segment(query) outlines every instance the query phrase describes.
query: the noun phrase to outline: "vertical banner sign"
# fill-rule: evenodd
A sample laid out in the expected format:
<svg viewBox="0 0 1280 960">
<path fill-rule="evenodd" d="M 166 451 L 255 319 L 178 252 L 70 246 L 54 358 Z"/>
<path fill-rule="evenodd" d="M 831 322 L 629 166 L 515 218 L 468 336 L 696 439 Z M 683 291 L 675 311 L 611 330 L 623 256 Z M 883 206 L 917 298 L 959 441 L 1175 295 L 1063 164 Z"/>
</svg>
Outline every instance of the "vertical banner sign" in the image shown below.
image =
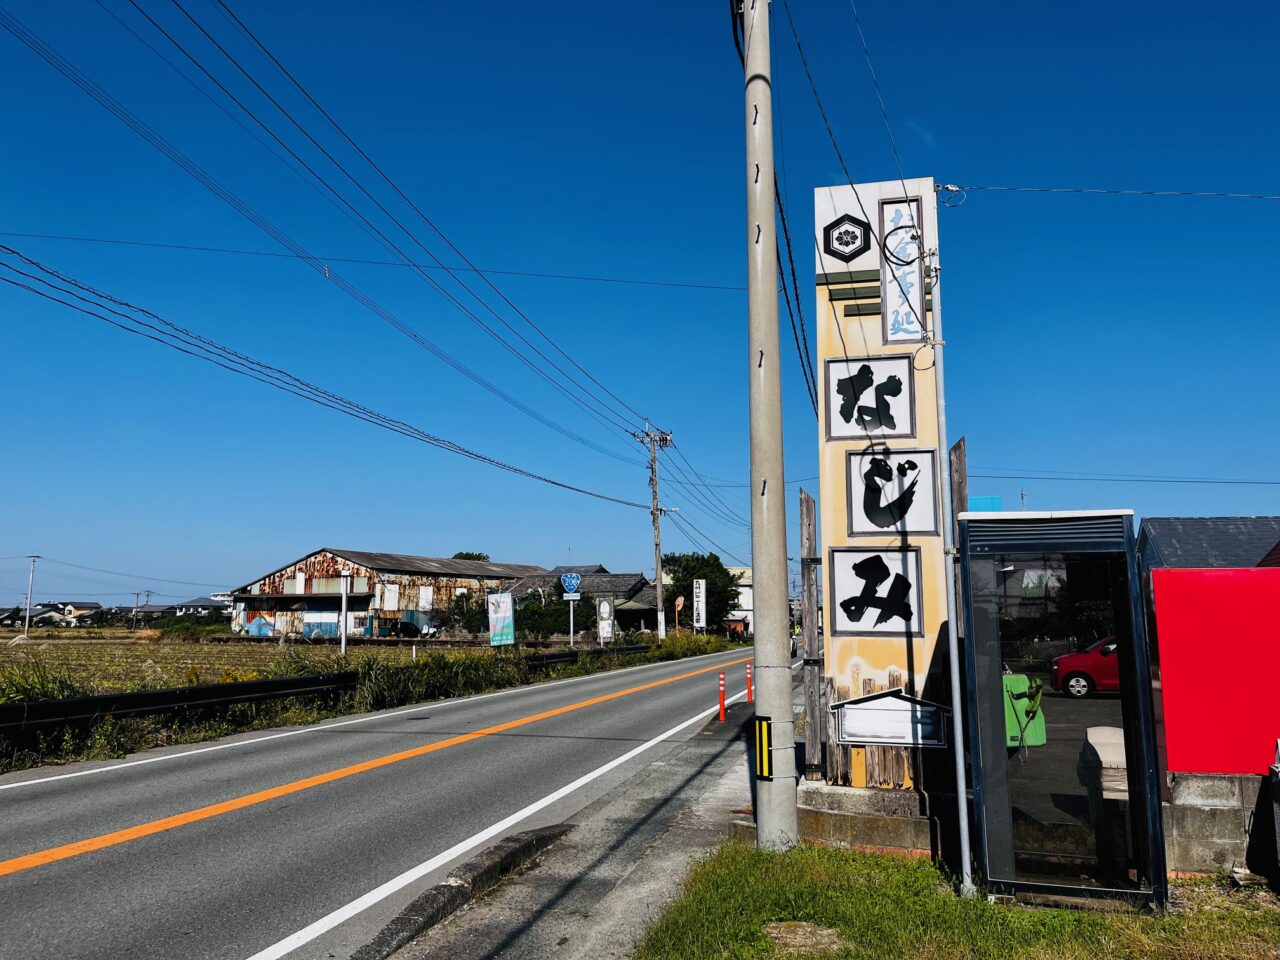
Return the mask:
<svg viewBox="0 0 1280 960">
<path fill-rule="evenodd" d="M 512 593 L 495 593 L 486 595 L 491 646 L 513 645 L 515 641 L 514 627 L 513 598 Z"/>
<path fill-rule="evenodd" d="M 693 627 L 706 629 L 706 579 L 694 579 L 693 584 Z"/>
<path fill-rule="evenodd" d="M 610 599 L 598 599 L 597 604 L 597 630 L 599 641 L 602 645 L 614 639 L 614 601 Z"/>
<path fill-rule="evenodd" d="M 931 342 L 942 337 L 932 314 L 932 258 L 938 249 L 936 201 L 931 178 L 826 187 L 815 189 L 816 287 L 820 390 L 819 444 L 824 591 L 825 673 L 834 703 L 900 688 L 907 697 L 921 697 L 938 645 L 939 633 L 946 616 L 945 567 L 941 528 L 940 446 Z M 847 770 L 851 785 L 903 789 L 912 786 L 915 768 L 909 747 L 865 744 L 852 746 Z"/>
</svg>

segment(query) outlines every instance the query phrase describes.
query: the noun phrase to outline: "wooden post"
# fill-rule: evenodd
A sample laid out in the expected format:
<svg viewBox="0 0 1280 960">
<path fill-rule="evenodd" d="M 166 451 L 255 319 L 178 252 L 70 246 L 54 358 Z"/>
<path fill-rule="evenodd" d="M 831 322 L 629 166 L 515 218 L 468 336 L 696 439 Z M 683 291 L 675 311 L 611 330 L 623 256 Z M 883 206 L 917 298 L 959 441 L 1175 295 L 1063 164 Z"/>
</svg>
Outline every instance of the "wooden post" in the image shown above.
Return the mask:
<svg viewBox="0 0 1280 960">
<path fill-rule="evenodd" d="M 965 437 L 961 436 L 951 448 L 949 452 L 951 481 L 952 515 L 952 543 L 958 547 L 960 542 L 958 520 L 959 514 L 968 510 L 967 459 L 967 446 Z M 961 579 L 961 565 L 957 557 L 954 569 L 956 596 L 963 598 Z M 957 638 L 963 638 L 964 630 L 962 621 L 954 626 Z"/>
<path fill-rule="evenodd" d="M 822 730 L 823 726 L 821 695 L 821 654 L 819 639 L 817 578 L 821 560 L 817 547 L 815 501 L 806 491 L 800 490 L 802 601 L 801 611 L 803 639 L 805 707 L 806 713 L 805 733 L 806 779 L 819 781 L 823 776 Z"/>
<path fill-rule="evenodd" d="M 959 543 L 958 515 L 968 510 L 967 477 L 967 448 L 965 436 L 961 436 L 951 448 L 949 452 L 951 480 L 953 543 Z"/>
</svg>

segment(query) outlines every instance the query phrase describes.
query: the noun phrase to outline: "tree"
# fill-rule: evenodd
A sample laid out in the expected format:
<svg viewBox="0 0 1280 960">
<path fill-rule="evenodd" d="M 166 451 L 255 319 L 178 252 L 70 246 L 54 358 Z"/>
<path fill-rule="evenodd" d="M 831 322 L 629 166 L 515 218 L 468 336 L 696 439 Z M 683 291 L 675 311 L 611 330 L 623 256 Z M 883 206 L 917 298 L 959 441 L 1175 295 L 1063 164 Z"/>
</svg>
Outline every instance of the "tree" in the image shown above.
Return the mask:
<svg viewBox="0 0 1280 960">
<path fill-rule="evenodd" d="M 452 557 L 452 559 L 467 560 L 481 562 L 488 562 L 490 558 L 489 554 L 475 551 L 458 551 Z"/>
<path fill-rule="evenodd" d="M 707 631 L 724 633 L 724 619 L 738 601 L 738 576 L 729 572 L 717 554 L 684 553 L 663 555 L 664 572 L 671 578 L 664 586 L 664 603 L 668 624 L 675 624 L 675 598 L 684 595 L 686 605 L 681 614 L 682 623 L 692 625 L 693 579 L 706 579 Z"/>
</svg>

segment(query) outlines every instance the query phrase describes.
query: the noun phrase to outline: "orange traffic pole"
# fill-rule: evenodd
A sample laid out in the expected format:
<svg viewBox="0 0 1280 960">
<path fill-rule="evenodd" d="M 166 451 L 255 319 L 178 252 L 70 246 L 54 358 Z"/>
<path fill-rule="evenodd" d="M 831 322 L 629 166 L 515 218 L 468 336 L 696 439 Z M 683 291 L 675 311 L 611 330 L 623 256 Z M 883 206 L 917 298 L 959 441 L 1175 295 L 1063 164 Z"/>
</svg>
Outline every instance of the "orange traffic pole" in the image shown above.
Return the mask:
<svg viewBox="0 0 1280 960">
<path fill-rule="evenodd" d="M 746 665 L 746 699 L 748 703 L 754 703 L 752 669 L 752 664 L 749 660 Z"/>
<path fill-rule="evenodd" d="M 724 671 L 720 671 L 719 676 L 719 722 L 726 722 L 725 682 L 725 675 Z"/>
</svg>

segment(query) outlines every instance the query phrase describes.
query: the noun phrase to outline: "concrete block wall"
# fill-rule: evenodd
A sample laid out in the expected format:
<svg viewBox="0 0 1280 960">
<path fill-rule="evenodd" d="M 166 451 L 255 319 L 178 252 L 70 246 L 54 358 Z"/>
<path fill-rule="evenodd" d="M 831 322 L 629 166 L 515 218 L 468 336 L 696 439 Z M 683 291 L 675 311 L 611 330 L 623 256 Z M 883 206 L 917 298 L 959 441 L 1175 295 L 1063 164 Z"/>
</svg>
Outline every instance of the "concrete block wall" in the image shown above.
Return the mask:
<svg viewBox="0 0 1280 960">
<path fill-rule="evenodd" d="M 1166 854 L 1168 870 L 1174 874 L 1222 872 L 1237 866 L 1245 866 L 1260 800 L 1269 802 L 1269 788 L 1266 778 L 1253 776 L 1172 773 L 1168 775 L 1169 799 L 1163 806 Z"/>
</svg>

